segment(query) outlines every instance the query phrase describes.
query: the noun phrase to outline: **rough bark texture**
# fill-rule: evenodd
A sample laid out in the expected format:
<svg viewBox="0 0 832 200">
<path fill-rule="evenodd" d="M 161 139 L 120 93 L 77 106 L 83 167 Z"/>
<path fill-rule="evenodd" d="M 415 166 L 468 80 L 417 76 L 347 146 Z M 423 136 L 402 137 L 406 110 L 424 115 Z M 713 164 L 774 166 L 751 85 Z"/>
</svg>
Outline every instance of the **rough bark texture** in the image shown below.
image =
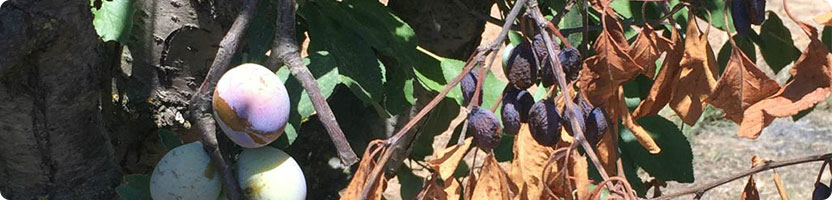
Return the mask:
<svg viewBox="0 0 832 200">
<path fill-rule="evenodd" d="M 121 68 L 113 71 L 118 95 L 114 112 L 105 112 L 108 128 L 114 132 L 116 158 L 126 173 L 148 173 L 165 152 L 164 146 L 160 149 L 159 140 L 155 133 L 158 128 L 176 131 L 185 143 L 199 140 L 201 136 L 196 130 L 190 129 L 191 125 L 187 120 L 188 101 L 204 78 L 216 53 L 219 43 L 242 5 L 240 0 L 209 1 L 172 0 L 168 1 L 148 0 L 136 0 L 134 4 L 135 12 L 132 33 L 127 42 Z"/>
<path fill-rule="evenodd" d="M 419 41 L 419 45 L 440 56 L 464 60 L 473 52 L 480 43 L 481 39 L 481 35 L 485 26 L 485 21 L 470 14 L 470 12 L 460 7 L 452 0 L 443 0 L 439 1 L 431 0 L 390 0 L 388 5 L 393 11 L 413 28 L 417 35 Z M 486 14 L 490 13 L 490 6 L 494 4 L 492 0 L 459 0 L 469 8 L 475 12 Z"/>
<path fill-rule="evenodd" d="M 92 25 L 92 16 L 88 0 L 59 1 L 55 0 L 13 1 L 4 3 L 0 11 L 0 60 L 0 121 L 0 184 L 0 190 L 7 199 L 33 199 L 43 197 L 51 199 L 112 199 L 115 194 L 114 189 L 121 181 L 121 173 L 113 158 L 113 153 L 99 107 L 99 75 L 103 62 L 103 46 Z"/>
</svg>

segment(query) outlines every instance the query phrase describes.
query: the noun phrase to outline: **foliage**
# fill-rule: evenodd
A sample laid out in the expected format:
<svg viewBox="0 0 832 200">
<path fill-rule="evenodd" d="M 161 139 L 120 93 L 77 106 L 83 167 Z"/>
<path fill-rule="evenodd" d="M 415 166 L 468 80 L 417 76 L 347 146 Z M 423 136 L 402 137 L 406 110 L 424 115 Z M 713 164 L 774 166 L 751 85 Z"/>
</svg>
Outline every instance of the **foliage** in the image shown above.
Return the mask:
<svg viewBox="0 0 832 200">
<path fill-rule="evenodd" d="M 451 88 L 427 116 L 413 143 L 409 158 L 427 165 L 432 174 L 422 178 L 403 167 L 393 174 L 400 179 L 402 198 L 476 198 L 491 199 L 523 197 L 533 199 L 553 197 L 582 199 L 592 194 L 615 195 L 603 183 L 598 171 L 605 171 L 611 177 L 623 177 L 617 183 L 633 187 L 638 195 L 643 196 L 649 186 L 634 173 L 639 168 L 645 171 L 653 182 L 694 183 L 691 145 L 686 135 L 670 119 L 656 114 L 663 109 L 671 109 L 681 120 L 680 124 L 696 125 L 708 105 L 723 110 L 725 118 L 739 124 L 738 136 L 754 139 L 776 118 L 806 115 L 816 103 L 832 94 L 832 55 L 828 52 L 832 44 L 832 28 L 825 27 L 820 35 L 817 29 L 788 15 L 790 19 L 801 27 L 810 39 L 809 47 L 802 52 L 795 47 L 793 37 L 778 14 L 770 11 L 758 31 L 734 35 L 733 19 L 746 16 L 729 16 L 730 1 L 717 0 L 691 4 L 684 1 L 669 1 L 668 8 L 680 8 L 673 13 L 663 12 L 662 2 L 645 2 L 600 0 L 590 1 L 587 25 L 599 28 L 586 34 L 572 32 L 554 40 L 555 53 L 559 47 L 584 46 L 582 67 L 579 78 L 565 88 L 536 86 L 535 100 L 546 98 L 554 100 L 566 116 L 565 99 L 558 99 L 565 93 L 587 99 L 589 106 L 604 109 L 612 126 L 592 148 L 577 147 L 582 143 L 568 122 L 554 145 L 542 145 L 532 138 L 528 125 L 524 122 L 516 135 L 502 134 L 502 141 L 478 163 L 466 163 L 461 160 L 475 147 L 469 133 L 462 144 L 454 145 L 466 123 L 451 123 L 458 115 L 466 116 L 472 105 L 465 105 L 459 87 L 452 84 L 455 78 L 473 68 L 486 71 L 482 86 L 482 109 L 498 108 L 504 87 L 510 84 L 496 78 L 484 62 L 474 63 L 438 56 L 418 46 L 416 31 L 385 6 L 375 0 L 317 0 L 301 2 L 298 7 L 300 33 L 308 34 L 308 48 L 303 61 L 315 77 L 324 98 L 332 96 L 337 86 L 342 85 L 377 114 L 372 117 L 385 119 L 408 112 L 417 102 L 418 87 L 433 95 Z M 292 107 L 285 133 L 272 146 L 285 149 L 301 136 L 300 126 L 316 113 L 306 92 L 285 66 L 275 72 L 285 83 Z M 104 41 L 122 41 L 130 30 L 132 10 L 130 0 L 103 1 L 100 9 L 93 9 L 95 28 Z M 369 199 L 380 199 L 387 183 L 384 174 L 373 177 L 372 170 L 378 167 L 384 144 L 374 141 L 367 146 L 361 162 L 342 198 L 358 198 L 367 184 L 372 184 Z M 267 49 L 274 31 L 274 14 L 257 13 L 246 38 L 251 45 L 243 50 L 248 62 L 264 62 Z M 548 20 L 563 13 L 560 23 L 552 26 L 558 30 L 577 29 L 584 27 L 582 0 L 572 5 L 552 0 L 539 3 Z M 124 199 L 146 199 L 147 175 L 129 175 L 117 190 Z M 764 61 L 775 74 L 787 68 L 792 78 L 781 86 L 757 66 Z M 503 44 L 516 46 L 539 31 L 510 31 Z M 730 39 L 717 51 L 708 40 L 709 35 L 727 33 Z M 435 136 L 447 131 L 454 132 L 447 147 L 434 148 Z M 169 149 L 182 143 L 169 132 L 161 131 L 157 134 Z M 743 197 L 757 194 L 751 178 Z M 763 60 L 756 60 L 758 47 Z M 267 0 L 261 7 L 273 7 Z M 617 161 L 626 169 L 618 169 Z"/>
</svg>

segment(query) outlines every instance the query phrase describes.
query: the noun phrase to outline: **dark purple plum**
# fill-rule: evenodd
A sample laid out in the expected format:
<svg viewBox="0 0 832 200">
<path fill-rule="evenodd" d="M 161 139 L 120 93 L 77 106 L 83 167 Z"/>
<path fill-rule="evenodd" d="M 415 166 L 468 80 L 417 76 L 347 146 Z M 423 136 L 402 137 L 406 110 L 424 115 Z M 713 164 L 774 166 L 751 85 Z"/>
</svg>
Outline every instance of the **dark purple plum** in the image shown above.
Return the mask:
<svg viewBox="0 0 832 200">
<path fill-rule="evenodd" d="M 561 130 L 561 120 L 555 103 L 550 100 L 543 99 L 534 104 L 531 108 L 529 115 L 530 119 L 529 120 L 530 132 L 534 139 L 540 144 L 546 146 L 554 146 L 560 138 Z"/>
<path fill-rule="evenodd" d="M 558 55 L 561 65 L 566 77 L 567 82 L 571 82 L 577 79 L 582 66 L 581 56 L 579 51 L 573 47 L 568 47 L 563 49 Z"/>
<path fill-rule="evenodd" d="M 484 150 L 491 150 L 499 144 L 502 134 L 500 123 L 494 114 L 489 110 L 480 108 L 479 106 L 475 106 L 468 115 L 468 133 L 473 135 L 476 142 L 477 146 Z"/>
<path fill-rule="evenodd" d="M 468 74 L 466 74 L 460 82 L 460 87 L 462 92 L 463 98 L 463 105 L 468 105 L 470 101 L 473 97 L 478 79 L 477 80 L 477 75 L 478 73 L 476 69 L 472 69 Z M 482 91 L 480 91 L 479 95 L 479 99 L 477 105 L 480 105 L 482 102 Z"/>
<path fill-rule="evenodd" d="M 530 42 L 524 41 L 516 47 L 512 49 L 506 66 L 503 67 L 504 72 L 510 83 L 514 84 L 515 87 L 525 90 L 535 84 L 538 80 L 537 72 L 538 70 L 537 63 Z"/>
</svg>

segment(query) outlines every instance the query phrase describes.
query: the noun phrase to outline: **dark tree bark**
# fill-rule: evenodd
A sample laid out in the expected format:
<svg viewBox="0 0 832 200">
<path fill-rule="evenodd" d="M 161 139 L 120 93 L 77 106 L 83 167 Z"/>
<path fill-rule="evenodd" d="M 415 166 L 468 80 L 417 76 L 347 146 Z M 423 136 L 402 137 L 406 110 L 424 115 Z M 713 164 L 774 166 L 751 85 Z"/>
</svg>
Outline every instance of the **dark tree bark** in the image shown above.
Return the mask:
<svg viewBox="0 0 832 200">
<path fill-rule="evenodd" d="M 32 199 L 43 197 L 51 199 L 112 199 L 115 195 L 114 189 L 121 180 L 121 173 L 114 160 L 108 134 L 104 127 L 99 105 L 99 75 L 103 62 L 103 44 L 99 39 L 92 25 L 92 16 L 88 0 L 42 0 L 38 1 L 13 1 L 4 3 L 0 11 L 0 88 L 0 169 L 0 190 L 7 199 Z"/>
<path fill-rule="evenodd" d="M 452 0 L 390 0 L 388 5 L 393 11 L 413 28 L 419 41 L 419 45 L 423 46 L 427 49 L 441 56 L 462 60 L 466 60 L 470 54 L 474 51 L 481 41 L 481 35 L 484 30 L 485 25 L 485 21 L 470 14 L 469 10 L 465 10 L 459 6 Z M 469 8 L 475 12 L 486 14 L 490 13 L 490 9 L 493 4 L 493 0 L 459 0 Z"/>
</svg>

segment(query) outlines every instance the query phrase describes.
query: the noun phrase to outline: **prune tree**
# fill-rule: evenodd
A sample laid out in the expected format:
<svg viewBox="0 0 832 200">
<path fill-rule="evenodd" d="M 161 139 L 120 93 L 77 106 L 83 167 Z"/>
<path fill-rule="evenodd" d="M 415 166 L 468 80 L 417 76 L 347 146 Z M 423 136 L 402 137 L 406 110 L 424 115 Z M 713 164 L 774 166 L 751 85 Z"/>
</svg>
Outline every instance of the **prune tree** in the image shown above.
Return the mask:
<svg viewBox="0 0 832 200">
<path fill-rule="evenodd" d="M 722 109 L 725 118 L 739 124 L 738 136 L 754 140 L 775 117 L 799 118 L 832 93 L 831 57 L 816 28 L 796 19 L 786 7 L 788 21 L 765 9 L 765 0 L 702 1 L 520 0 L 509 1 L 349 0 L 291 0 L 171 1 L 91 1 L 68 3 L 11 1 L 3 4 L 0 53 L 7 59 L 0 60 L 1 94 L 11 102 L 2 107 L 6 141 L 13 145 L 1 146 L 0 163 L 25 163 L 20 165 L 2 165 L 0 192 L 11 198 L 110 198 L 115 190 L 123 199 L 146 199 L 182 185 L 212 191 L 197 195 L 224 195 L 229 199 L 254 198 L 381 199 L 389 178 L 398 177 L 402 199 L 598 198 L 602 197 L 644 198 L 649 187 L 659 200 L 693 194 L 700 196 L 707 190 L 754 173 L 793 164 L 830 160 L 830 153 L 781 161 L 753 160 L 751 168 L 690 189 L 661 195 L 660 186 L 668 182 L 694 183 L 690 142 L 678 127 L 699 124 L 706 109 Z M 782 86 L 757 68 L 756 45 L 774 73 L 791 64 L 790 79 Z M 797 23 L 811 42 L 803 52 L 795 47 L 785 23 Z M 187 174 L 188 180 L 158 181 L 169 177 L 154 172 L 187 169 L 200 164 L 203 174 Z M 502 26 L 495 39 L 480 42 L 485 23 Z M 723 33 L 731 38 L 716 54 L 707 37 Z M 506 80 L 495 78 L 493 62 L 500 55 Z M 81 190 L 69 190 L 80 177 L 96 177 L 95 184 L 80 185 Z M 344 168 L 359 162 L 358 167 L 331 178 L 332 166 Z M 742 197 L 751 198 L 758 194 L 751 177 Z M 828 196 L 828 188 L 817 180 L 815 196 Z M 411 171 L 417 164 L 430 174 L 420 178 Z M 94 161 L 61 159 L 73 155 L 95 157 Z M 238 76 L 230 88 L 222 79 L 226 74 Z M 667 107 L 678 119 L 656 114 Z M 493 4 L 500 10 L 498 17 L 486 14 Z M 276 181 L 274 177 L 291 177 L 294 184 Z M 643 181 L 635 172 L 641 168 L 650 178 Z M 264 66 L 243 74 L 238 72 L 256 64 Z M 166 160 L 187 151 L 187 159 Z M 502 45 L 514 47 L 498 55 Z M 446 131 L 453 137 L 436 137 Z M 116 189 L 121 173 L 127 174 Z M 474 161 L 462 159 L 473 153 Z M 824 29 L 823 39 L 832 32 Z"/>
</svg>

